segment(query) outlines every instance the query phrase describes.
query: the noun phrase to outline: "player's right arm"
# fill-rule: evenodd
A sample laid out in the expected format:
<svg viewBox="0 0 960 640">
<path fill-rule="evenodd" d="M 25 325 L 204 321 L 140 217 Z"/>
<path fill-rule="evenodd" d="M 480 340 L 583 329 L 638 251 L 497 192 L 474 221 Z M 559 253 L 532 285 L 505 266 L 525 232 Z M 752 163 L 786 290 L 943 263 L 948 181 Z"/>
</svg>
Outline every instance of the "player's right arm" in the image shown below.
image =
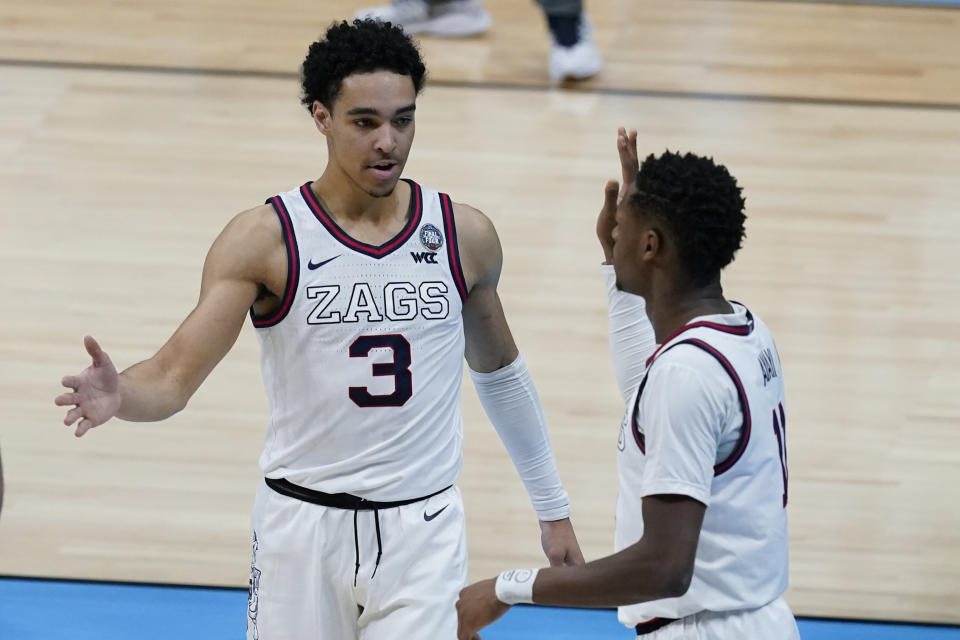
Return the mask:
<svg viewBox="0 0 960 640">
<path fill-rule="evenodd" d="M 181 410 L 209 373 L 235 343 L 250 307 L 272 291 L 282 291 L 286 268 L 281 228 L 271 206 L 267 205 L 238 214 L 225 228 L 212 245 L 205 260 L 198 303 L 172 336 L 153 357 L 132 366 L 118 375 L 110 359 L 93 338 L 88 336 L 83 340 L 93 363 L 78 375 L 64 377 L 62 383 L 73 390 L 57 397 L 55 403 L 60 406 L 72 406 L 63 422 L 69 427 L 79 420 L 75 435 L 80 436 L 113 417 L 131 421 L 154 421 L 164 419 Z"/>
<path fill-rule="evenodd" d="M 630 402 L 646 371 L 646 361 L 656 348 L 656 342 L 652 325 L 646 314 L 645 301 L 642 297 L 620 290 L 617 285 L 613 264 L 613 252 L 616 211 L 628 189 L 636 178 L 639 166 L 636 142 L 637 133 L 635 129 L 628 133 L 624 128 L 619 128 L 617 146 L 621 166 L 622 182 L 610 181 L 605 185 L 604 204 L 597 220 L 596 233 L 604 254 L 603 273 L 608 296 L 609 341 L 614 370 L 620 392 L 625 405 Z"/>
</svg>

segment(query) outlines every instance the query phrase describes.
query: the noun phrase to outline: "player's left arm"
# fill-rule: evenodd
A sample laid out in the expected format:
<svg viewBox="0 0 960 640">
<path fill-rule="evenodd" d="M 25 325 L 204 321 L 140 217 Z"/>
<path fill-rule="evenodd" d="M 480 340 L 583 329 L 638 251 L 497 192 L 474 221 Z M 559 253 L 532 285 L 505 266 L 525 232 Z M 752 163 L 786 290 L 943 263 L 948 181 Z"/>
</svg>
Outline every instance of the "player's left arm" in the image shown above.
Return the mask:
<svg viewBox="0 0 960 640">
<path fill-rule="evenodd" d="M 736 401 L 733 388 L 714 384 L 716 377 L 703 372 L 714 364 L 709 355 L 692 346 L 679 348 L 649 373 L 646 389 L 645 427 L 646 445 L 642 479 L 634 489 L 642 495 L 641 514 L 644 526 L 641 540 L 617 553 L 580 567 L 556 567 L 545 569 L 522 569 L 503 572 L 499 578 L 476 583 L 463 590 L 457 606 L 461 638 L 470 639 L 481 628 L 500 617 L 512 604 L 527 603 L 558 606 L 611 607 L 681 596 L 688 590 L 693 576 L 697 546 L 712 484 L 721 424 L 715 417 L 728 414 L 729 405 Z"/>
<path fill-rule="evenodd" d="M 463 313 L 466 346 L 465 353 L 475 387 L 484 409 L 504 444 L 527 490 L 540 521 L 542 547 L 552 566 L 583 564 L 583 558 L 570 519 L 569 499 L 560 481 L 547 430 L 543 409 L 524 360 L 520 354 L 506 320 L 497 290 L 502 266 L 502 249 L 492 222 L 481 212 L 466 205 L 455 204 L 454 209 L 461 260 L 468 291 Z"/>
<path fill-rule="evenodd" d="M 644 497 L 642 503 L 644 533 L 641 540 L 617 553 L 591 562 L 582 567 L 560 567 L 540 570 L 536 578 L 533 591 L 533 603 L 550 606 L 593 607 L 613 607 L 666 598 L 683 596 L 689 588 L 693 574 L 697 544 L 706 508 L 704 504 L 686 495 L 666 494 Z"/>
<path fill-rule="evenodd" d="M 502 574 L 498 597 L 497 579 L 484 580 L 462 590 L 458 604 L 458 639 L 472 640 L 478 631 L 503 615 L 513 603 L 532 602 L 537 605 L 596 608 L 620 606 L 683 595 L 689 587 L 692 578 L 697 545 L 706 507 L 703 503 L 684 495 L 654 495 L 643 498 L 642 510 L 645 527 L 641 540 L 615 554 L 575 567 L 551 567 L 534 572 L 529 570 L 516 570 Z M 532 581 L 532 599 L 522 595 L 530 591 Z M 512 602 L 508 605 L 500 597 Z"/>
</svg>

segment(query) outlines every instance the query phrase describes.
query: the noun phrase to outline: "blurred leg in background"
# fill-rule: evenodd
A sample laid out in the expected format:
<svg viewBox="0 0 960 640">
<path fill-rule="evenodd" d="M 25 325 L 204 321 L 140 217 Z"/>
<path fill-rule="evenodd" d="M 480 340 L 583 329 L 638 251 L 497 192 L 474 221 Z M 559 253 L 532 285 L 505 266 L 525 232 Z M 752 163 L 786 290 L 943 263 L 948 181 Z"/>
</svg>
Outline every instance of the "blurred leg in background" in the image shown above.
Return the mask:
<svg viewBox="0 0 960 640">
<path fill-rule="evenodd" d="M 441 37 L 467 37 L 483 34 L 492 27 L 492 18 L 481 0 L 394 0 L 388 4 L 359 11 L 355 18 L 374 18 L 402 25 L 407 32 L 413 34 L 421 33 Z M 548 67 L 549 77 L 555 82 L 586 79 L 597 74 L 602 67 L 602 58 L 593 41 L 591 24 L 584 10 L 582 0 L 536 0 L 543 10 L 552 38 L 552 45 Z"/>
<path fill-rule="evenodd" d="M 582 0 L 537 0 L 544 12 L 553 41 L 549 62 L 548 70 L 551 80 L 557 82 L 565 80 L 582 80 L 596 75 L 602 69 L 602 58 L 593 41 L 592 26 L 584 9 Z"/>
</svg>

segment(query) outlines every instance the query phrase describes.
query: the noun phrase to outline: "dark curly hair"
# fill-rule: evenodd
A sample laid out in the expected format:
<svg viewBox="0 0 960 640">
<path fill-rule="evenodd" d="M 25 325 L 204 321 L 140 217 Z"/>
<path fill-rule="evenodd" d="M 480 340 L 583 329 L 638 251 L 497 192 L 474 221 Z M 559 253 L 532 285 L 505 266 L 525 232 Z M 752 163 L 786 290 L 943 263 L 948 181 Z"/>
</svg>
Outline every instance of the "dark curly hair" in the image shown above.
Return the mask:
<svg viewBox="0 0 960 640">
<path fill-rule="evenodd" d="M 636 179 L 637 193 L 633 194 L 631 202 L 636 210 L 649 213 L 660 219 L 677 246 L 682 269 L 695 286 L 704 286 L 719 276 L 720 271 L 732 261 L 745 236 L 744 224 L 746 217 L 743 211 L 745 202 L 736 180 L 723 165 L 716 164 L 712 158 L 705 158 L 689 153 L 682 155 L 667 151 L 657 158 L 651 154 L 643 162 Z"/>
<path fill-rule="evenodd" d="M 426 70 L 419 51 L 411 39 L 401 28 L 390 23 L 367 19 L 335 23 L 330 26 L 322 39 L 311 44 L 301 67 L 302 96 L 301 101 L 310 112 L 313 101 L 319 101 L 331 110 L 341 90 L 343 80 L 350 75 L 384 70 L 411 77 L 415 90 L 419 94 L 423 86 Z"/>
</svg>

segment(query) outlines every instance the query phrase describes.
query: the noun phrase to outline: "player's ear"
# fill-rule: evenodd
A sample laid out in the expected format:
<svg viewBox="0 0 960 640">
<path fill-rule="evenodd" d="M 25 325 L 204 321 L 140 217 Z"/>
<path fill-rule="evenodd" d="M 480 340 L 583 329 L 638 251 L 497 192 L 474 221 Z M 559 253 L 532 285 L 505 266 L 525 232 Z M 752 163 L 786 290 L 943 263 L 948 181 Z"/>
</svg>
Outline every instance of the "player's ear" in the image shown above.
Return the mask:
<svg viewBox="0 0 960 640">
<path fill-rule="evenodd" d="M 316 126 L 323 135 L 329 135 L 332 123 L 332 115 L 329 109 L 319 101 L 315 100 L 311 107 L 311 112 Z"/>
<path fill-rule="evenodd" d="M 650 259 L 659 255 L 662 251 L 663 245 L 661 232 L 655 228 L 649 228 L 644 231 L 641 239 L 640 252 L 644 259 Z"/>
</svg>

